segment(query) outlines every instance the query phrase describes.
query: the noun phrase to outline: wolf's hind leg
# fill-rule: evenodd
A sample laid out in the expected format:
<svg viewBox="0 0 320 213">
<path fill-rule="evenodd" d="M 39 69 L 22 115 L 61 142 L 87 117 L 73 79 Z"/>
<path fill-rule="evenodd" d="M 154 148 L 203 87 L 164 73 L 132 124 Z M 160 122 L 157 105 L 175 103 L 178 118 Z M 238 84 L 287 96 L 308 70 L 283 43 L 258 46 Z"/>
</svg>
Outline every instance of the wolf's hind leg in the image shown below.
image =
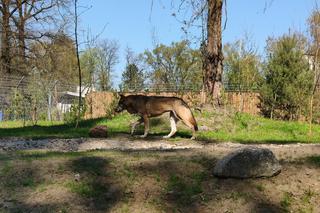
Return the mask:
<svg viewBox="0 0 320 213">
<path fill-rule="evenodd" d="M 136 126 L 139 125 L 144 122 L 144 121 L 142 117 L 140 119 L 132 124 L 131 133 L 131 135 L 133 135 L 135 130 Z"/>
<path fill-rule="evenodd" d="M 164 138 L 166 139 L 171 137 L 177 132 L 177 128 L 176 125 L 179 119 L 175 116 L 173 112 L 170 112 L 170 119 L 171 131 L 168 135 L 163 137 Z"/>
<path fill-rule="evenodd" d="M 149 118 L 145 115 L 143 116 L 144 126 L 144 135 L 139 136 L 142 138 L 143 138 L 147 137 L 149 130 Z"/>
<path fill-rule="evenodd" d="M 192 135 L 191 139 L 194 140 L 196 137 L 196 126 L 188 120 L 184 119 L 185 120 L 182 120 L 185 125 L 189 127 L 192 131 Z"/>
</svg>

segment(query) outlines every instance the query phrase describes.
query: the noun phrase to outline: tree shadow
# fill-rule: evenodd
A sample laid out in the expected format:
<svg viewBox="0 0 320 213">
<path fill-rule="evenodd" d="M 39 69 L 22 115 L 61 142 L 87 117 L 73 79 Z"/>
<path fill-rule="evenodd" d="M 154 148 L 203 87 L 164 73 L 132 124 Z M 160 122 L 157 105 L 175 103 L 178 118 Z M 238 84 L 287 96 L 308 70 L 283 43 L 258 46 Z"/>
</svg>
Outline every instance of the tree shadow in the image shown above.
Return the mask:
<svg viewBox="0 0 320 213">
<path fill-rule="evenodd" d="M 114 180 L 110 171 L 111 169 L 109 160 L 99 157 L 82 157 L 75 159 L 71 161 L 70 166 L 71 170 L 77 175 L 79 179 L 76 179 L 68 184 L 69 189 L 84 199 L 82 200 L 89 205 L 91 211 L 107 211 L 115 204 L 120 200 L 124 193 L 122 188 L 119 184 L 115 184 L 115 180 Z"/>
<path fill-rule="evenodd" d="M 79 123 L 79 127 L 75 128 L 75 123 L 64 124 L 60 124 L 47 126 L 41 126 L 39 125 L 22 127 L 10 128 L 0 128 L 0 137 L 19 137 L 36 139 L 51 138 L 67 138 L 84 137 L 88 137 L 88 130 L 95 125 L 100 122 L 104 120 L 103 118 L 94 119 L 84 120 Z"/>
<path fill-rule="evenodd" d="M 303 159 L 301 160 L 304 160 L 309 164 L 318 168 L 320 168 L 320 155 L 313 155 L 315 156 L 310 156 Z"/>
<path fill-rule="evenodd" d="M 249 203 L 252 207 L 252 212 L 283 212 L 283 210 L 278 203 L 271 203 L 264 193 L 257 190 L 255 185 L 252 180 L 232 179 L 220 179 L 213 176 L 212 171 L 218 159 L 213 156 L 195 155 L 187 156 L 170 157 L 165 160 L 152 162 L 146 162 L 132 169 L 137 170 L 146 176 L 153 174 L 158 174 L 162 180 L 164 180 L 163 190 L 160 197 L 160 202 L 164 204 L 166 211 L 191 212 L 203 212 L 203 206 L 209 205 L 220 206 L 219 201 L 226 199 L 231 200 L 228 202 L 233 202 L 238 199 L 242 199 Z"/>
<path fill-rule="evenodd" d="M 13 212 L 53 212 L 73 210 L 77 208 L 84 208 L 83 211 L 92 212 L 108 212 L 118 203 L 131 198 L 139 193 L 146 193 L 146 197 L 140 205 L 156 200 L 162 211 L 167 212 L 203 212 L 204 209 L 208 211 L 208 206 L 220 210 L 221 202 L 227 200 L 229 204 L 240 201 L 247 203 L 250 208 L 250 212 L 284 212 L 280 204 L 271 202 L 265 193 L 257 189 L 257 184 L 264 184 L 258 179 L 223 179 L 217 178 L 212 175 L 213 168 L 218 160 L 217 156 L 202 153 L 183 150 L 168 151 L 113 151 L 115 157 L 107 156 L 101 157 L 100 153 L 94 155 L 90 152 L 60 153 L 56 152 L 42 153 L 33 153 L 12 157 L 8 154 L 0 152 L 0 162 L 22 160 L 29 162 L 36 160 L 44 160 L 48 163 L 52 159 L 68 157 L 62 174 L 68 173 L 68 181 L 64 187 L 71 192 L 74 197 L 61 203 L 46 198 L 43 203 L 32 205 L 22 200 L 11 201 L 14 205 Z M 27 166 L 22 166 L 14 170 L 6 169 L 12 172 L 12 175 L 5 174 L 0 176 L 0 183 L 8 183 L 5 190 L 2 186 L 0 192 L 0 212 L 1 210 L 1 193 L 10 195 L 14 192 L 27 194 L 29 188 L 41 185 L 43 179 L 37 167 Z M 133 177 L 134 181 L 130 181 L 127 185 L 122 182 Z M 135 193 L 127 196 L 127 187 Z M 33 181 L 22 182 L 27 177 L 32 177 Z M 138 190 L 130 185 L 142 184 Z M 65 203 L 72 203 L 78 201 L 70 207 Z M 152 190 L 158 190 L 157 193 L 148 193 Z M 0 174 L 4 172 L 3 167 L 0 167 Z M 121 171 L 117 177 L 115 170 Z M 127 160 L 135 162 L 126 164 Z M 12 182 L 10 178 L 17 178 Z M 18 174 L 19 178 L 13 175 Z M 51 170 L 57 171 L 57 168 Z"/>
<path fill-rule="evenodd" d="M 255 145 L 264 144 L 270 144 L 281 145 L 303 143 L 309 144 L 312 143 L 318 143 L 318 141 L 309 141 L 303 142 L 299 140 L 282 140 L 278 139 L 270 140 L 263 140 L 245 139 L 247 140 L 239 139 L 231 139 L 233 140 L 228 140 L 236 143 L 245 144 Z M 201 142 L 205 144 L 218 143 L 224 142 L 223 140 L 211 139 L 205 137 L 201 137 L 201 136 L 197 138 L 197 141 Z M 319 145 L 320 147 L 320 144 Z"/>
<path fill-rule="evenodd" d="M 90 152 L 86 152 L 80 153 L 76 152 L 66 153 L 57 152 L 39 153 L 28 153 L 22 154 L 18 152 L 13 156 L 9 153 L 1 153 L 0 158 L 0 211 L 11 212 L 66 212 L 71 209 L 84 208 L 85 212 L 109 211 L 123 196 L 123 189 L 114 177 L 112 173 L 114 169 L 110 164 L 110 159 L 92 156 Z M 62 165 L 57 165 L 53 168 L 49 168 L 51 160 L 62 159 Z M 66 200 L 58 198 L 60 193 L 67 193 Z M 29 192 L 34 196 L 37 201 L 30 202 Z M 52 200 L 45 198 L 39 198 L 49 193 Z M 54 187 L 58 182 L 60 186 Z M 38 168 L 39 165 L 45 169 Z"/>
</svg>

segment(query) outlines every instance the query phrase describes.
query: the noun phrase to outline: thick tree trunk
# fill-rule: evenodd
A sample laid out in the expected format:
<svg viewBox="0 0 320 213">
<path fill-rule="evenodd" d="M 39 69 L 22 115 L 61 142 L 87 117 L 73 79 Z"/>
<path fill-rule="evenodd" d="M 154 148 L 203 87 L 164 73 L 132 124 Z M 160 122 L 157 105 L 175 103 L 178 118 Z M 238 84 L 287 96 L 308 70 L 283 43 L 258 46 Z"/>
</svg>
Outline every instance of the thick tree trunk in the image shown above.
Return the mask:
<svg viewBox="0 0 320 213">
<path fill-rule="evenodd" d="M 2 2 L 1 14 L 2 16 L 2 21 L 1 32 L 2 30 L 1 37 L 1 69 L 3 73 L 11 73 L 11 64 L 10 47 L 11 49 L 10 40 L 11 33 L 10 24 L 10 16 L 9 5 L 9 1 L 5 0 L 3 1 Z"/>
<path fill-rule="evenodd" d="M 212 97 L 216 104 L 220 105 L 221 98 L 222 82 L 223 63 L 222 44 L 222 28 L 221 30 L 222 14 L 223 0 L 208 0 L 208 10 L 207 33 L 207 37 L 206 52 L 204 62 L 205 60 L 204 80 L 204 84 L 208 94 Z"/>
<path fill-rule="evenodd" d="M 18 29 L 18 53 L 19 61 L 24 62 L 26 57 L 25 56 L 25 21 L 26 11 L 23 11 L 23 8 L 21 0 L 18 0 L 18 7 L 19 17 L 19 21 L 17 25 Z M 25 10 L 27 9 L 25 8 L 24 8 Z"/>
</svg>

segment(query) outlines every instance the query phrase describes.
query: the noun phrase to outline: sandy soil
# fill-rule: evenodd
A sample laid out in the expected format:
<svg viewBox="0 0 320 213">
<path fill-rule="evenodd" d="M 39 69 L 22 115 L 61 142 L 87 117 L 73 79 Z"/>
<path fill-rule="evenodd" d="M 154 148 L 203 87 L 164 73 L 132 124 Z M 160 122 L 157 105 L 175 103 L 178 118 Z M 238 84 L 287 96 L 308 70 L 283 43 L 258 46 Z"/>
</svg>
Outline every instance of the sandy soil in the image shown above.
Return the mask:
<svg viewBox="0 0 320 213">
<path fill-rule="evenodd" d="M 320 157 L 320 144 L 258 144 L 250 145 L 228 142 L 207 144 L 187 139 L 178 141 L 170 140 L 164 140 L 156 136 L 146 139 L 132 138 L 125 135 L 120 137 L 109 139 L 54 139 L 28 140 L 17 138 L 0 139 L 0 154 L 16 150 L 42 150 L 67 152 L 72 151 L 83 151 L 101 149 L 108 150 L 135 151 L 133 152 L 115 152 L 106 158 L 112 159 L 109 165 L 105 157 L 82 157 L 80 162 L 89 162 L 99 166 L 101 162 L 107 162 L 102 171 L 107 171 L 99 182 L 110 185 L 108 191 L 102 197 L 109 202 L 108 206 L 98 198 L 90 199 L 83 199 L 66 189 L 63 184 L 66 180 L 73 181 L 75 174 L 79 172 L 82 176 L 90 174 L 90 168 L 84 167 L 78 167 L 78 170 L 74 170 L 74 165 L 80 164 L 77 159 L 53 158 L 49 160 L 16 161 L 14 168 L 17 174 L 30 174 L 35 176 L 35 182 L 42 182 L 37 177 L 54 183 L 43 189 L 38 186 L 37 190 L 26 187 L 19 188 L 19 193 L 0 191 L 0 212 L 18 205 L 18 210 L 31 210 L 35 212 L 49 212 L 53 209 L 63 209 L 59 212 L 83 212 L 219 212 L 223 213 L 232 212 L 320 212 L 320 166 L 309 162 L 310 156 Z M 282 171 L 278 176 L 270 178 L 242 180 L 232 179 L 219 179 L 210 175 L 213 167 L 217 161 L 225 155 L 237 149 L 249 146 L 255 146 L 271 149 L 282 164 Z M 194 174 L 194 170 L 207 175 L 201 183 L 203 191 L 195 196 L 190 204 L 178 205 L 180 193 L 173 191 L 166 192 L 166 184 L 175 173 L 178 177 L 186 177 L 187 182 Z M 80 169 L 88 169 L 89 173 L 85 171 L 77 171 Z M 6 176 L 5 181 L 10 181 L 10 176 Z M 3 172 L 6 165 L 0 165 Z M 109 175 L 108 171 L 114 175 Z"/>
</svg>

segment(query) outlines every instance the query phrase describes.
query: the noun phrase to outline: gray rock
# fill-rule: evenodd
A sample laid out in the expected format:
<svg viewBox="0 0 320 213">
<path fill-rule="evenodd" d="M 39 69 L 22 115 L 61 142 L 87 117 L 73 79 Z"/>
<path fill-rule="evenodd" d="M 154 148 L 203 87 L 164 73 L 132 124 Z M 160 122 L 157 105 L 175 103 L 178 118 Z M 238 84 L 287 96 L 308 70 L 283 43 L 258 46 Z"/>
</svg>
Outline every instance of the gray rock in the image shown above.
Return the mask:
<svg viewBox="0 0 320 213">
<path fill-rule="evenodd" d="M 213 174 L 218 177 L 244 178 L 270 177 L 279 174 L 281 171 L 281 166 L 271 150 L 264 148 L 247 147 L 249 148 L 244 148 L 231 153 L 223 158 L 217 162 L 216 166 L 215 166 Z"/>
</svg>

